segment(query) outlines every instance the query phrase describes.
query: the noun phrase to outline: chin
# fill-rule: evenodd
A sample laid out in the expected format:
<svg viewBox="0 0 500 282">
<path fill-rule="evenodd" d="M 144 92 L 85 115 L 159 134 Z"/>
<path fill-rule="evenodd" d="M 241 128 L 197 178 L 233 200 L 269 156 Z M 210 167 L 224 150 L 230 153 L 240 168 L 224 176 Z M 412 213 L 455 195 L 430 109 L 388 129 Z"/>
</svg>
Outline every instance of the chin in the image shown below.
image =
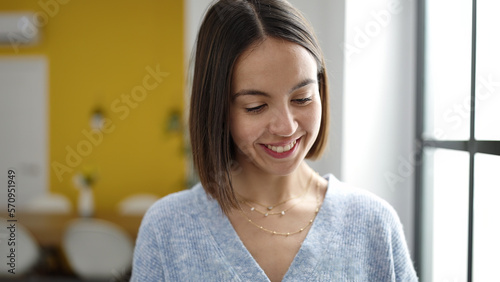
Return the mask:
<svg viewBox="0 0 500 282">
<path fill-rule="evenodd" d="M 295 159 L 288 162 L 267 162 L 257 167 L 259 168 L 259 169 L 268 174 L 276 175 L 281 176 L 286 176 L 292 174 L 300 167 L 304 160 L 305 154 L 302 156 L 295 158 Z"/>
</svg>

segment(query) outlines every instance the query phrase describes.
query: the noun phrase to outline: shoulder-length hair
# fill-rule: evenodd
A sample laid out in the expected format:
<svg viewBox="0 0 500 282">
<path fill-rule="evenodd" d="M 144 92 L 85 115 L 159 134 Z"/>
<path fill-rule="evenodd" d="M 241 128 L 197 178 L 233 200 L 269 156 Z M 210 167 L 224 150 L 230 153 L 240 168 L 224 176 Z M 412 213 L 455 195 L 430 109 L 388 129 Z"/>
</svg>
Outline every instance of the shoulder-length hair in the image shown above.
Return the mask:
<svg viewBox="0 0 500 282">
<path fill-rule="evenodd" d="M 309 51 L 316 61 L 318 68 L 317 72 L 322 109 L 322 117 L 318 136 L 306 157 L 312 159 L 319 157 L 326 146 L 329 122 L 328 84 L 324 58 L 313 31 L 311 27 L 301 13 L 284 0 L 218 0 L 207 10 L 198 34 L 196 48 L 189 117 L 190 136 L 194 165 L 197 171 L 202 185 L 207 193 L 218 201 L 223 211 L 227 213 L 230 209 L 238 206 L 231 182 L 230 173 L 232 163 L 235 158 L 235 146 L 231 136 L 229 124 L 229 112 L 233 69 L 238 58 L 251 45 L 268 37 L 282 39 L 299 45 Z"/>
</svg>

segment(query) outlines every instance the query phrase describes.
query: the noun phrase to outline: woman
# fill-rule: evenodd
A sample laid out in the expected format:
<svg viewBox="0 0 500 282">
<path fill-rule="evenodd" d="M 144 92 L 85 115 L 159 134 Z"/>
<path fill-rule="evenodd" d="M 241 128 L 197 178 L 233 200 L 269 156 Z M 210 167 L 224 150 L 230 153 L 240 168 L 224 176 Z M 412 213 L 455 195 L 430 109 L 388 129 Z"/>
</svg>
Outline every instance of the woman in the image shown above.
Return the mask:
<svg viewBox="0 0 500 282">
<path fill-rule="evenodd" d="M 201 183 L 191 189 L 167 196 L 158 202 L 148 211 L 141 226 L 135 250 L 132 277 L 135 281 L 417 281 L 397 214 L 388 204 L 367 192 L 347 187 L 332 175 L 320 177 L 303 160 L 318 158 L 326 145 L 328 122 L 328 83 L 323 56 L 311 29 L 299 12 L 284 0 L 220 0 L 213 4 L 207 12 L 198 34 L 189 122 L 194 161 Z"/>
</svg>

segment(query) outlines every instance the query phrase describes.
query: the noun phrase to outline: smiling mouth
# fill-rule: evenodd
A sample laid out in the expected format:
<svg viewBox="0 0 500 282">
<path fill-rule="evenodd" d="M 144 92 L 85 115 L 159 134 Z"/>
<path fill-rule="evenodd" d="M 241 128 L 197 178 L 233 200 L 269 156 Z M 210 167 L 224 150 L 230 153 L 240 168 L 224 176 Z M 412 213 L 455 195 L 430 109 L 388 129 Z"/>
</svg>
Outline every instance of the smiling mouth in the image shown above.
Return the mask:
<svg viewBox="0 0 500 282">
<path fill-rule="evenodd" d="M 267 148 L 275 152 L 280 153 L 286 152 L 291 150 L 295 145 L 297 141 L 298 140 L 294 140 L 294 141 L 289 144 L 288 144 L 284 146 L 277 146 L 265 145 Z"/>
</svg>

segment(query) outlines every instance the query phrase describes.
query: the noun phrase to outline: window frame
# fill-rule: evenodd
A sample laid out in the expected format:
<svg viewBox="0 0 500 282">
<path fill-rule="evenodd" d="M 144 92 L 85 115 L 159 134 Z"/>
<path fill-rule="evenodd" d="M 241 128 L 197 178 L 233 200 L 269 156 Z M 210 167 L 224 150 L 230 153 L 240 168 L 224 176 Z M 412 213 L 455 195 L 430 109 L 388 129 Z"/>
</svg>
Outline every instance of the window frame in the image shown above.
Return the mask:
<svg viewBox="0 0 500 282">
<path fill-rule="evenodd" d="M 470 135 L 468 140 L 438 140 L 424 137 L 425 112 L 425 58 L 426 54 L 425 50 L 426 46 L 426 4 L 427 0 L 417 1 L 417 43 L 416 60 L 417 64 L 416 85 L 416 117 L 415 138 L 417 151 L 416 158 L 419 162 L 415 170 L 415 226 L 414 230 L 415 242 L 415 262 L 417 271 L 420 277 L 421 269 L 423 262 L 423 231 L 425 227 L 423 220 L 423 209 L 425 206 L 423 195 L 425 182 L 423 158 L 425 149 L 448 149 L 469 152 L 469 176 L 468 229 L 467 264 L 467 281 L 473 281 L 473 263 L 474 209 L 474 187 L 475 153 L 481 153 L 500 156 L 500 140 L 475 140 L 476 80 L 476 30 L 477 0 L 471 0 L 472 10 L 472 19 L 471 74 L 471 84 L 470 95 L 471 99 L 470 120 Z"/>
</svg>

